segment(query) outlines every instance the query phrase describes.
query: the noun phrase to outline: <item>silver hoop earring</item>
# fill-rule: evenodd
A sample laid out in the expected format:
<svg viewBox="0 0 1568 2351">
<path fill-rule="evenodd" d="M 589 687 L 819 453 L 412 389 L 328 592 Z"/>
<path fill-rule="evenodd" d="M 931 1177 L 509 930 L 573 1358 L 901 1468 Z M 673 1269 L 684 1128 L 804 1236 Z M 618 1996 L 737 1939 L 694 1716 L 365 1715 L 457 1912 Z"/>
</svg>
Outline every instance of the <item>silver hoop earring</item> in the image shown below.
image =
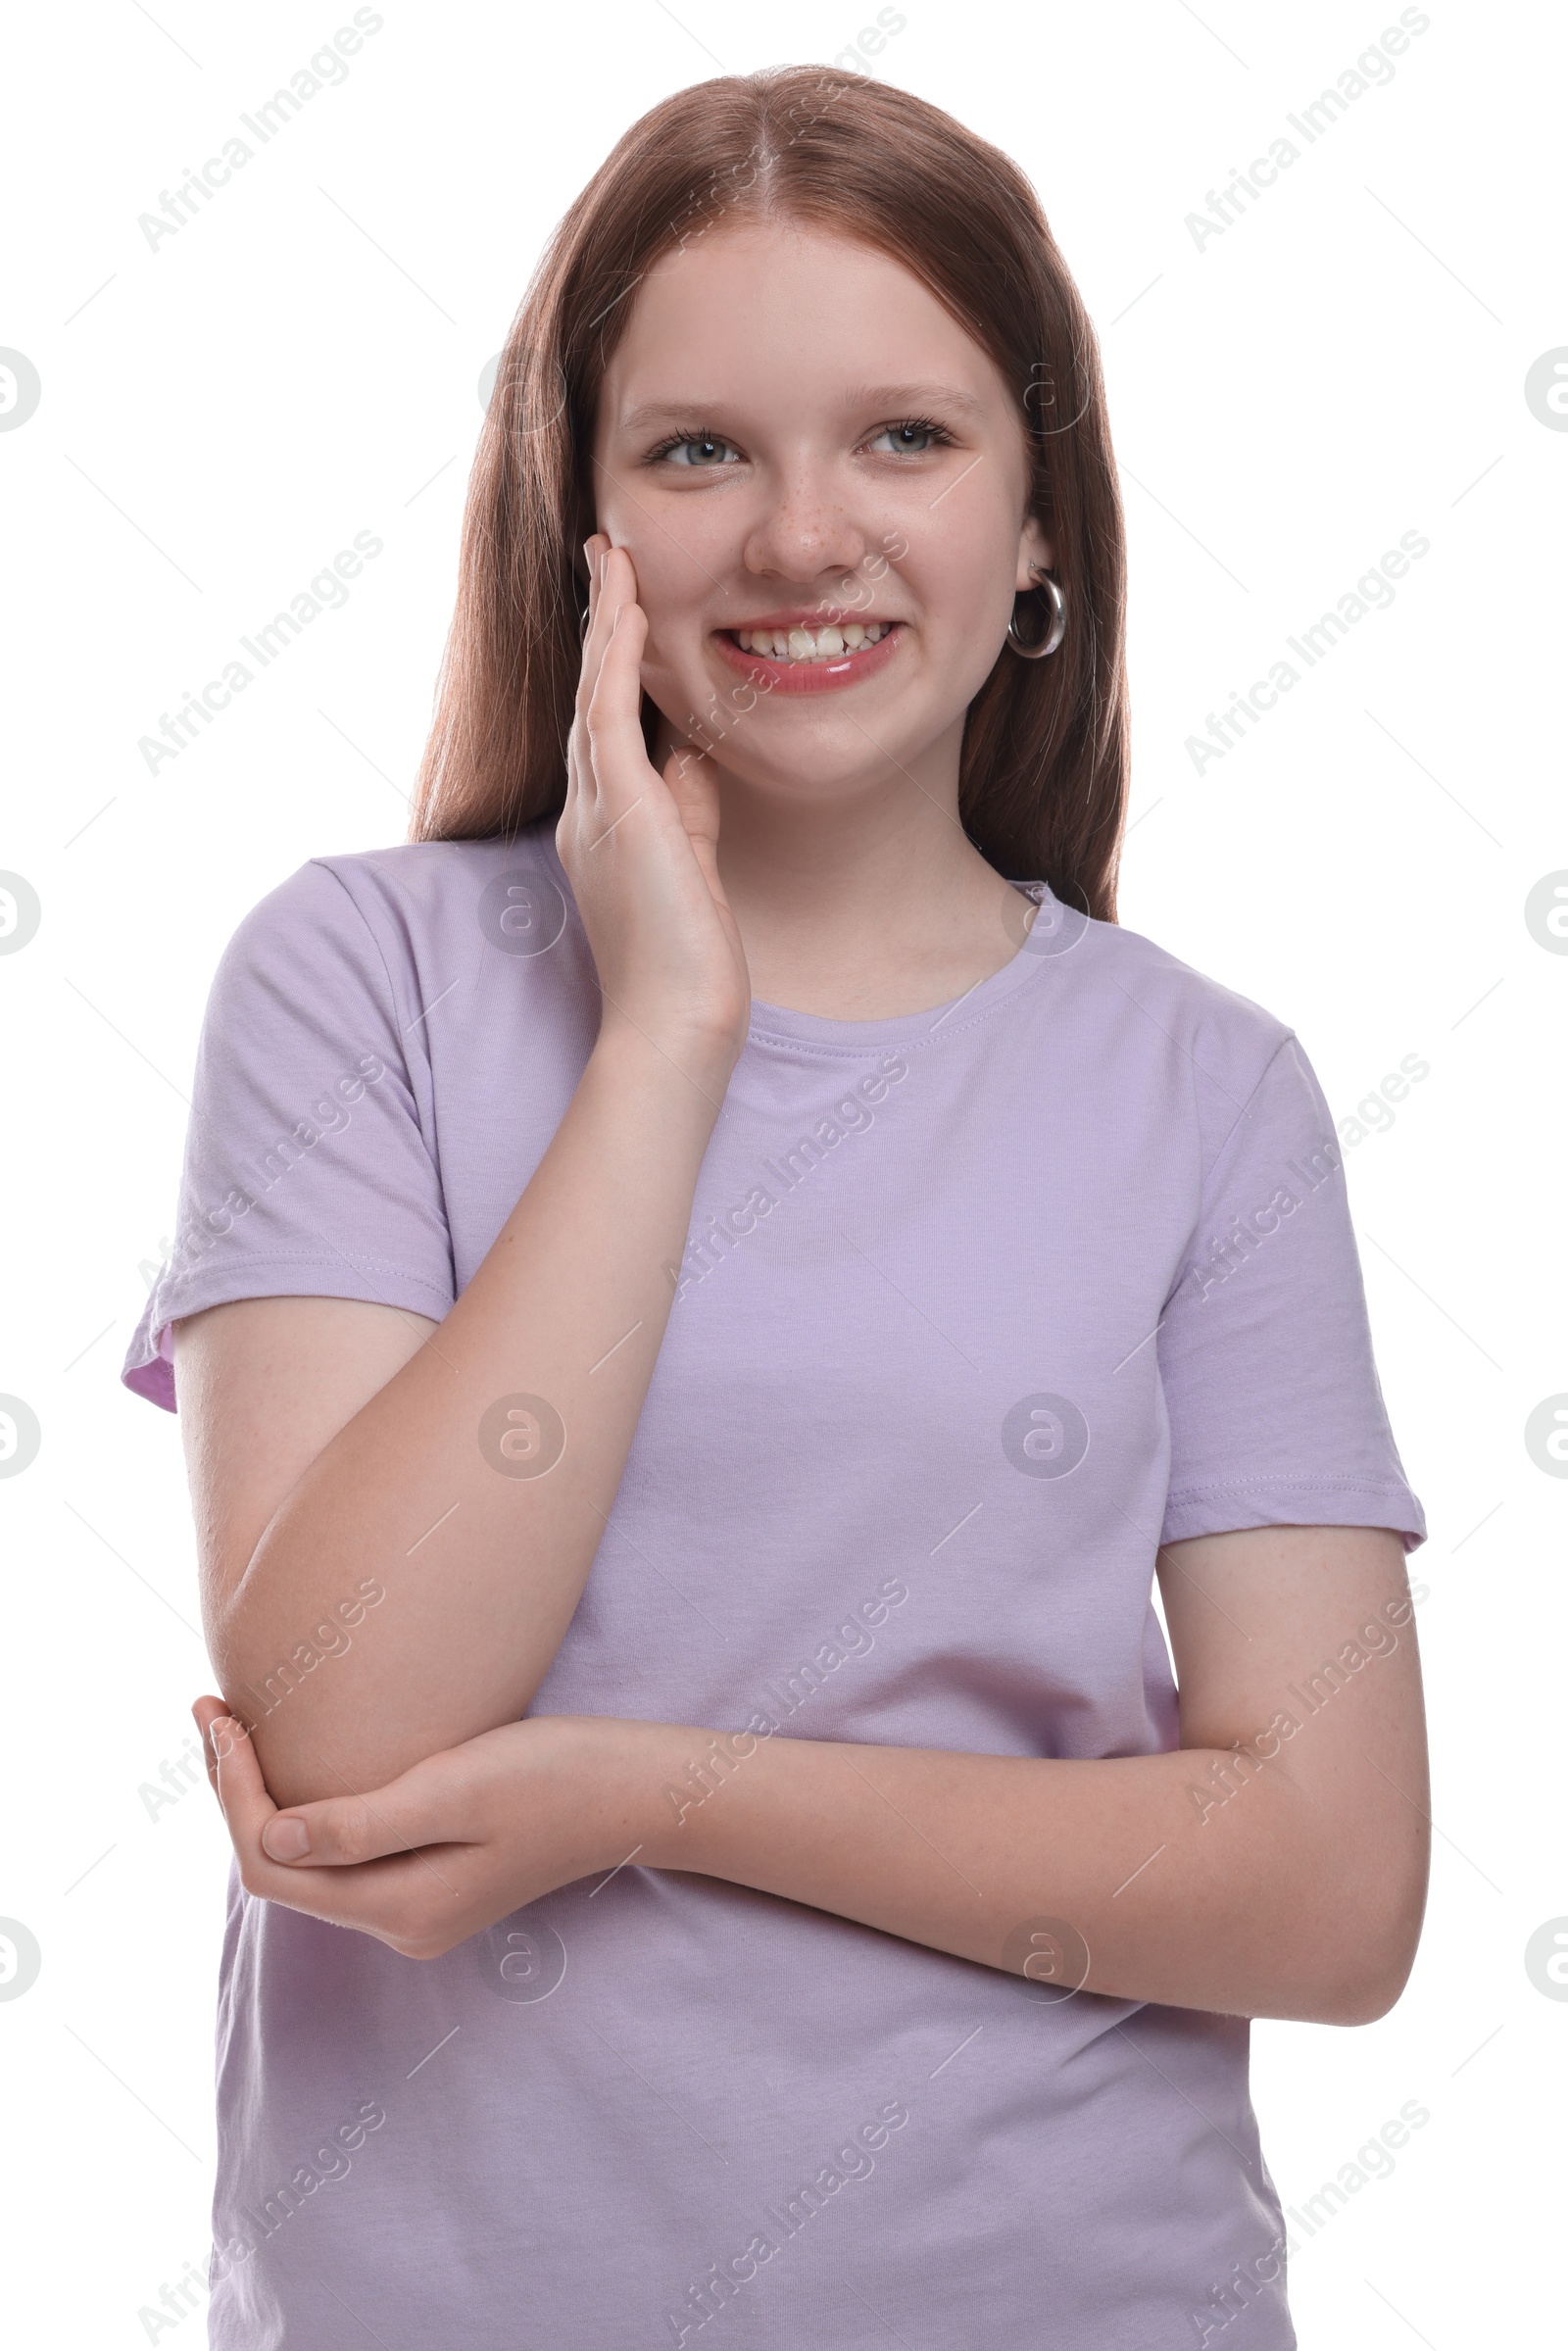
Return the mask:
<svg viewBox="0 0 1568 2351">
<path fill-rule="evenodd" d="M 1028 644 L 1018 636 L 1014 622 L 1009 621 L 1005 637 L 1006 644 L 1020 657 L 1035 661 L 1054 653 L 1062 642 L 1065 632 L 1065 599 L 1062 587 L 1051 573 L 1032 566 L 1034 576 L 1051 609 L 1046 632 L 1037 643 Z"/>
</svg>

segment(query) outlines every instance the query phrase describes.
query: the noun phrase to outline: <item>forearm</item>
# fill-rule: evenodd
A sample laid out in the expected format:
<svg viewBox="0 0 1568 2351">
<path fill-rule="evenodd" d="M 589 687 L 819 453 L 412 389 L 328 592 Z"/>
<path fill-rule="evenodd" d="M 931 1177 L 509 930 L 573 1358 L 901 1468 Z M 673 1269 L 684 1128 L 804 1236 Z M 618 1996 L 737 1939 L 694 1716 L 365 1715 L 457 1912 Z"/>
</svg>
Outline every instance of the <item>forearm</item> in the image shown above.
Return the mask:
<svg viewBox="0 0 1568 2351">
<path fill-rule="evenodd" d="M 538 1169 L 473 1278 L 434 1335 L 327 1445 L 278 1510 L 213 1631 L 213 1653 L 228 1705 L 254 1728 L 269 1786 L 281 1803 L 381 1784 L 418 1759 L 518 1716 L 528 1704 L 569 1623 L 615 1494 L 669 1313 L 696 1180 L 727 1073 L 697 1061 L 689 1074 L 622 1029 L 599 1047 Z M 351 1643 L 323 1658 L 313 1634 L 368 1582 L 384 1592 Z M 510 1398 L 543 1399 L 561 1427 L 527 1403 L 509 1421 Z"/>
<path fill-rule="evenodd" d="M 714 1734 L 662 1726 L 640 1763 L 645 1864 L 732 1880 L 986 1965 L 1118 1997 L 1236 2014 L 1354 2023 L 1383 2012 L 1401 1986 L 1418 1932 L 1424 1872 L 1423 1824 L 1394 1787 L 1366 1800 L 1371 1816 L 1348 1822 L 1284 1752 L 1264 1764 L 1227 1750 L 1193 1749 L 1102 1761 L 1035 1760 Z"/>
</svg>

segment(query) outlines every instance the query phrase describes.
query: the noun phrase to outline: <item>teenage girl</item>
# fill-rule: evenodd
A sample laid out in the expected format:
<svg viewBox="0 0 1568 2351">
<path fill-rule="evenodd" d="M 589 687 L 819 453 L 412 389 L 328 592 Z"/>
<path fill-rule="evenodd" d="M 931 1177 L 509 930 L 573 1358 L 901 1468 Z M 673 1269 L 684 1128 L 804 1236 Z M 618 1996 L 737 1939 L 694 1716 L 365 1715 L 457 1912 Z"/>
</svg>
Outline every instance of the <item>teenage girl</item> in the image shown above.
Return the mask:
<svg viewBox="0 0 1568 2351">
<path fill-rule="evenodd" d="M 309 861 L 245 918 L 218 973 L 203 1036 L 179 1235 L 125 1375 L 184 1420 L 217 1695 L 196 1705 L 236 1854 L 220 1989 L 212 2341 L 225 2350 L 605 2351 L 712 2339 L 784 2351 L 1140 2351 L 1220 2336 L 1287 2351 L 1286 2234 L 1248 2095 L 1250 2018 L 1365 2023 L 1396 1999 L 1415 1950 L 1427 1867 L 1422 1710 L 1403 1557 L 1425 1533 L 1383 1412 L 1332 1119 L 1291 1029 L 1114 921 L 1126 786 L 1122 528 L 1093 331 L 1020 171 L 936 109 L 895 89 L 813 68 L 706 83 L 637 122 L 565 216 L 508 339 L 470 490 L 460 602 L 409 846 Z"/>
</svg>

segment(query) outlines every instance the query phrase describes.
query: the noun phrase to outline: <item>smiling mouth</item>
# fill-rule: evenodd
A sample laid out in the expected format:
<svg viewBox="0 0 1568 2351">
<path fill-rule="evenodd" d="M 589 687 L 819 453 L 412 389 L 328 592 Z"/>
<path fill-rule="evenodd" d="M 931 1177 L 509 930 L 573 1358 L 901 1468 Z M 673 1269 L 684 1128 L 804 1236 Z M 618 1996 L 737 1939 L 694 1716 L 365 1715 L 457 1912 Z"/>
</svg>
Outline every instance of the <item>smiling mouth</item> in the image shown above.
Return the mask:
<svg viewBox="0 0 1568 2351">
<path fill-rule="evenodd" d="M 856 653 L 880 641 L 896 623 L 886 622 L 861 623 L 851 622 L 818 626 L 760 627 L 730 633 L 741 648 L 780 661 L 817 661 L 841 658 L 847 653 Z"/>
<path fill-rule="evenodd" d="M 892 658 L 903 636 L 903 624 L 897 621 L 848 622 L 809 627 L 802 623 L 715 631 L 714 641 L 727 661 L 760 684 L 787 692 L 817 691 L 852 684 L 881 668 Z"/>
</svg>

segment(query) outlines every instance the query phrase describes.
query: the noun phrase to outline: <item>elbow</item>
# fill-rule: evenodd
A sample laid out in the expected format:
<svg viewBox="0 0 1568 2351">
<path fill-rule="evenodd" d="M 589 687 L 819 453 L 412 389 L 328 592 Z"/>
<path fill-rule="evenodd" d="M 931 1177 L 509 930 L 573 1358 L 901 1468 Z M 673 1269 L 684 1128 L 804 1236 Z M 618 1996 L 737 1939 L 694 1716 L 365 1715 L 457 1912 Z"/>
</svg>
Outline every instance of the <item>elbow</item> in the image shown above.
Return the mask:
<svg viewBox="0 0 1568 2351">
<path fill-rule="evenodd" d="M 1334 2026 L 1355 2027 L 1373 2024 L 1391 2012 L 1400 1996 L 1408 1979 L 1414 1955 L 1413 1946 L 1405 1951 L 1361 1953 L 1357 1965 L 1340 1970 L 1324 1980 L 1311 2021 Z"/>
<path fill-rule="evenodd" d="M 1424 1843 L 1396 1886 L 1362 1890 L 1360 1900 L 1344 1899 L 1316 1912 L 1312 1928 L 1317 1959 L 1308 2021 L 1339 2026 L 1364 2026 L 1377 2022 L 1395 2008 L 1410 1976 L 1419 1942 L 1426 1893 L 1426 1853 Z"/>
<path fill-rule="evenodd" d="M 299 1678 L 245 1670 L 250 1661 L 230 1654 L 215 1657 L 220 1690 L 229 1713 L 246 1727 L 270 1799 L 281 1808 L 340 1796 L 346 1785 L 357 1788 L 379 1784 L 365 1775 L 365 1761 L 347 1724 L 337 1721 Z"/>
<path fill-rule="evenodd" d="M 238 1592 L 209 1625 L 209 1648 L 229 1712 L 248 1725 L 270 1795 L 281 1806 L 340 1794 L 345 1778 L 354 1786 L 372 1785 L 361 1776 L 374 1761 L 363 1737 L 355 1735 L 355 1717 L 364 1708 L 354 1680 L 343 1677 L 340 1662 L 353 1645 L 348 1628 L 327 1612 L 306 1638 L 279 1639 L 272 1626 L 248 1620 Z M 353 1622 L 363 1621 L 365 1602 Z"/>
</svg>

